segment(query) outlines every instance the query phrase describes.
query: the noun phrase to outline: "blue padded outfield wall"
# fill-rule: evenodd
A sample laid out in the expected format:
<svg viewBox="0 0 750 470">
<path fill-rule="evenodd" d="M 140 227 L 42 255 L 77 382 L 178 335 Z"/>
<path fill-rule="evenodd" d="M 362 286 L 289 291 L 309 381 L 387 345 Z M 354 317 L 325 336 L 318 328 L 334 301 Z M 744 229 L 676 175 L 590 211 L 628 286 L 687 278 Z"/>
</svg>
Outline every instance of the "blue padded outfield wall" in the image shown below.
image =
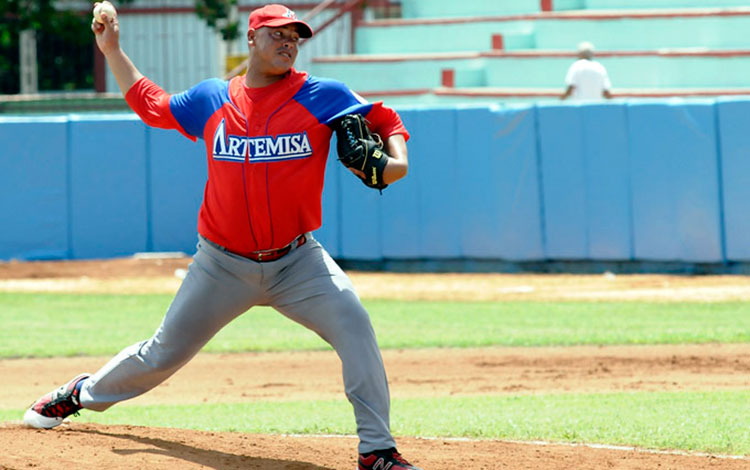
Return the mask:
<svg viewBox="0 0 750 470">
<path fill-rule="evenodd" d="M 715 99 L 707 100 L 612 101 L 588 105 L 563 102 L 500 106 L 411 107 L 398 109 L 412 135 L 409 145 L 410 174 L 380 194 L 363 186 L 333 158 L 329 158 L 323 202 L 324 226 L 315 233 L 334 257 L 343 260 L 494 260 L 508 262 L 568 261 L 726 263 L 750 261 L 750 131 L 750 100 Z M 205 182 L 206 164 L 202 142 L 192 143 L 176 132 L 149 128 L 131 114 L 0 118 L 0 259 L 74 259 L 116 257 L 151 251 L 195 252 L 197 215 Z"/>
</svg>

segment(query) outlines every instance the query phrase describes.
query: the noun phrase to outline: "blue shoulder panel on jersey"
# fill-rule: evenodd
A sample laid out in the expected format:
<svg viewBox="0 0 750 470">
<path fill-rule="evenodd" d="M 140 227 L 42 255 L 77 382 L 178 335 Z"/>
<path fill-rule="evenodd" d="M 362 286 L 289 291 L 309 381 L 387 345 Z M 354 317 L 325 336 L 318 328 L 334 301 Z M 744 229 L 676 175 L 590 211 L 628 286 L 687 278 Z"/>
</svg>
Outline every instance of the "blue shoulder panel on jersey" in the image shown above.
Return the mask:
<svg viewBox="0 0 750 470">
<path fill-rule="evenodd" d="M 170 96 L 170 110 L 175 118 L 187 133 L 198 138 L 202 138 L 205 125 L 209 118 L 225 103 L 229 101 L 228 86 L 229 82 L 218 79 L 208 79 L 181 93 Z"/>
<path fill-rule="evenodd" d="M 319 122 L 327 124 L 335 118 L 354 112 L 365 115 L 370 111 L 372 104 L 365 101 L 360 97 L 352 92 L 345 84 L 336 80 L 309 76 L 305 83 L 295 95 L 294 99 L 306 108 L 317 118 Z"/>
</svg>

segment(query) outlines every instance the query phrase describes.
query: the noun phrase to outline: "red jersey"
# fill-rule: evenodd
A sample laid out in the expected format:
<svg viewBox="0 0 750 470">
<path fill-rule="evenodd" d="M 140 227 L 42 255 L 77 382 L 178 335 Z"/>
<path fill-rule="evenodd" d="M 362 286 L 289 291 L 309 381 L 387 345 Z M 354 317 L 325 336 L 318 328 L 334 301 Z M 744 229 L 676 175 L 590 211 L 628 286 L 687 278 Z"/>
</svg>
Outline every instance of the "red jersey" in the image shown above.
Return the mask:
<svg viewBox="0 0 750 470">
<path fill-rule="evenodd" d="M 292 69 L 283 80 L 262 88 L 250 88 L 244 85 L 244 75 L 228 81 L 209 79 L 180 94 L 170 95 L 145 77 L 135 83 L 125 95 L 131 108 L 150 126 L 177 130 L 190 139 L 202 138 L 205 142 L 208 162 L 208 177 L 198 221 L 198 231 L 202 236 L 239 254 L 284 247 L 302 233 L 318 229 L 321 224 L 321 200 L 332 131 L 328 124 L 346 113 L 360 113 L 367 118 L 373 130 L 386 139 L 395 134 L 409 136 L 398 114 L 381 103 L 368 103 L 339 81 L 317 78 Z"/>
</svg>

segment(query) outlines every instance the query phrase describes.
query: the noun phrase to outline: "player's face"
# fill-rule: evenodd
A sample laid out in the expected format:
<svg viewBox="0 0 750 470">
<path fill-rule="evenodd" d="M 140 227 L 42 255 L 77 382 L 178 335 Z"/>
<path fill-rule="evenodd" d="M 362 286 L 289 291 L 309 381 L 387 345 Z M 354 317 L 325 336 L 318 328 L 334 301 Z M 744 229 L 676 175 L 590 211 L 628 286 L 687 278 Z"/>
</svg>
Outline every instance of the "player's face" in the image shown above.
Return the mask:
<svg viewBox="0 0 750 470">
<path fill-rule="evenodd" d="M 248 37 L 254 50 L 253 55 L 257 65 L 261 66 L 267 73 L 276 74 L 282 74 L 287 72 L 293 65 L 297 56 L 300 36 L 295 25 L 288 25 L 276 28 L 264 27 L 260 28 L 256 31 L 249 33 Z"/>
</svg>

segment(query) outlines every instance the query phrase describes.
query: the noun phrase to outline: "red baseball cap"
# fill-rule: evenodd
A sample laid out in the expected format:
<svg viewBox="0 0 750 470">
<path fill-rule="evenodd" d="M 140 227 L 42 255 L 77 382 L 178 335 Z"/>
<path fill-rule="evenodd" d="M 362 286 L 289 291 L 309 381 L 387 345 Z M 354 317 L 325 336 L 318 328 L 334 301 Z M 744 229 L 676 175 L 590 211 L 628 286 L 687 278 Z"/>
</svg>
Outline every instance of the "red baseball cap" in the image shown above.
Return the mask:
<svg viewBox="0 0 750 470">
<path fill-rule="evenodd" d="M 301 38 L 312 38 L 313 32 L 309 25 L 303 21 L 299 20 L 294 12 L 285 6 L 278 4 L 270 4 L 252 11 L 249 17 L 249 28 L 256 29 L 263 27 L 279 27 L 291 24 L 299 25 L 299 33 Z"/>
</svg>

